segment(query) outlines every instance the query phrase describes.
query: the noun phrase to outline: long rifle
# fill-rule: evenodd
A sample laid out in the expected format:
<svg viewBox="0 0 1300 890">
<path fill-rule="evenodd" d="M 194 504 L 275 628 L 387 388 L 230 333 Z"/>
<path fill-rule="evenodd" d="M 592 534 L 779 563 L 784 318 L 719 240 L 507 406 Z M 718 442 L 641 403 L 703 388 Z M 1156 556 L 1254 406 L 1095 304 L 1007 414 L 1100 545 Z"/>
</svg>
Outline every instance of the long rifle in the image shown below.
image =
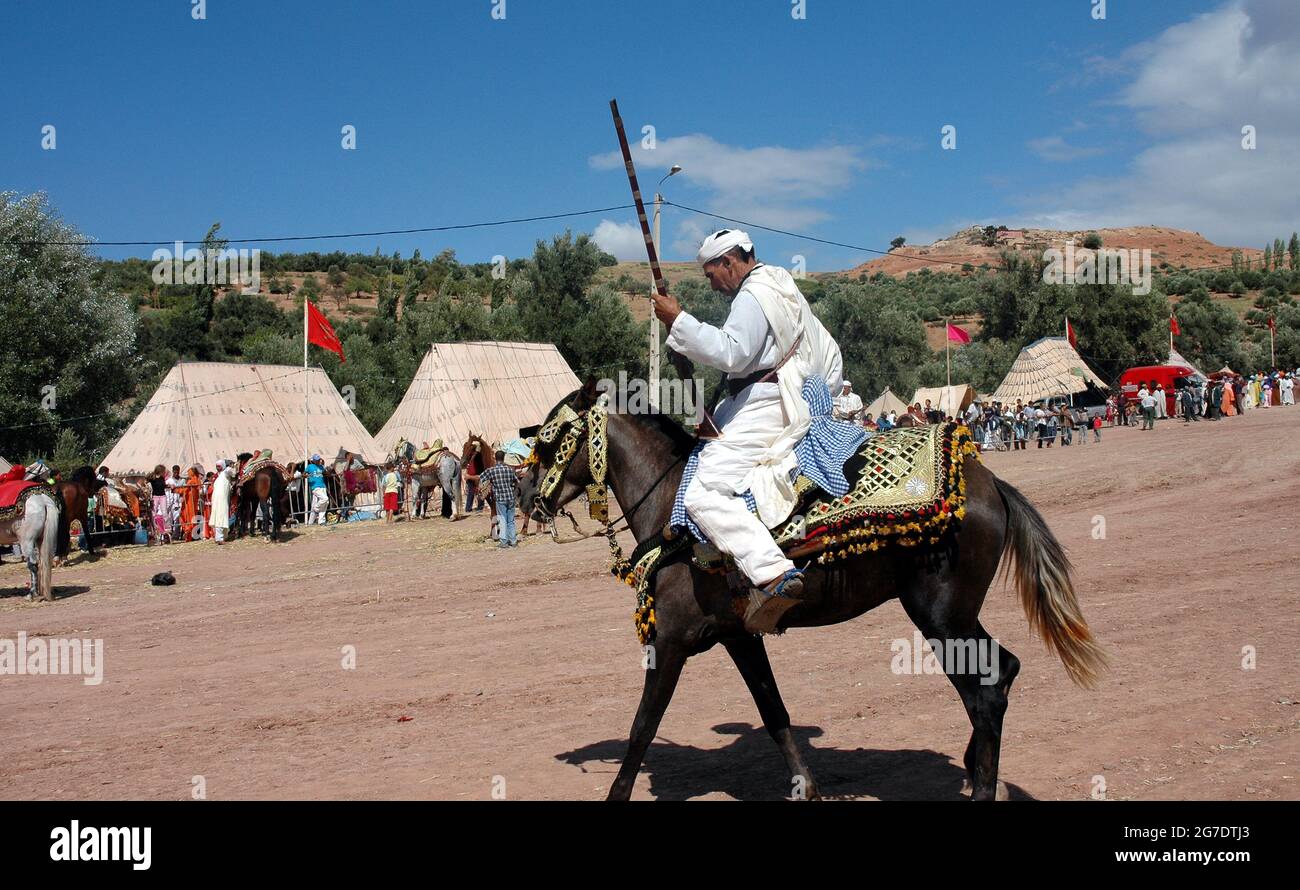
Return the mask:
<svg viewBox="0 0 1300 890">
<path fill-rule="evenodd" d="M 616 100 L 610 99 L 610 107 L 647 252 L 650 266 L 656 289 L 660 296 L 668 296 L 666 283 L 663 277 L 655 244 L 652 236 L 622 119 L 619 113 Z M 683 388 L 694 385 L 693 365 L 689 359 L 670 349 L 669 358 L 682 381 Z M 720 434 L 708 410 L 702 408 L 700 413 L 702 419 L 697 428 L 697 435 L 701 438 L 717 438 Z M 697 399 L 704 397 L 701 392 L 696 394 Z"/>
</svg>

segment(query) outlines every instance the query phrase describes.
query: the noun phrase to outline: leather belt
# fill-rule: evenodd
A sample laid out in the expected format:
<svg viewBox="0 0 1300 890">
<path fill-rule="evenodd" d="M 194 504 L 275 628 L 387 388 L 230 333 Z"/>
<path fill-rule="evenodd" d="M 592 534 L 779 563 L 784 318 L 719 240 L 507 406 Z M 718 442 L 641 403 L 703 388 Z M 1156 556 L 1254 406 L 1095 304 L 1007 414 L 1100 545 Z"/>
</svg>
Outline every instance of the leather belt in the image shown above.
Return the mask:
<svg viewBox="0 0 1300 890">
<path fill-rule="evenodd" d="M 727 377 L 725 382 L 728 394 L 733 398 L 749 386 L 757 383 L 774 381 L 776 377 L 776 369 L 761 369 L 743 377 Z"/>
</svg>

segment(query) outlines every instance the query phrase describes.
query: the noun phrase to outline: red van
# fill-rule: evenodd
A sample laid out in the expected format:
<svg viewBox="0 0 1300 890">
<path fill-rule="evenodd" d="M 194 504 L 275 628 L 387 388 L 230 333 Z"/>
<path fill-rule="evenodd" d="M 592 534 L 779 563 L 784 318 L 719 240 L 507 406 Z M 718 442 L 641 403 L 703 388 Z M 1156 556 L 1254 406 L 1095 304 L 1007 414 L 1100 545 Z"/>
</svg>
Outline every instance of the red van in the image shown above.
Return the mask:
<svg viewBox="0 0 1300 890">
<path fill-rule="evenodd" d="M 1144 383 L 1151 389 L 1158 384 L 1164 387 L 1168 416 L 1176 416 L 1177 412 L 1175 401 L 1177 392 L 1188 385 L 1198 385 L 1205 379 L 1189 366 L 1175 364 L 1170 365 L 1142 366 L 1128 369 L 1120 376 L 1120 392 L 1124 406 L 1138 402 L 1138 392 Z"/>
</svg>

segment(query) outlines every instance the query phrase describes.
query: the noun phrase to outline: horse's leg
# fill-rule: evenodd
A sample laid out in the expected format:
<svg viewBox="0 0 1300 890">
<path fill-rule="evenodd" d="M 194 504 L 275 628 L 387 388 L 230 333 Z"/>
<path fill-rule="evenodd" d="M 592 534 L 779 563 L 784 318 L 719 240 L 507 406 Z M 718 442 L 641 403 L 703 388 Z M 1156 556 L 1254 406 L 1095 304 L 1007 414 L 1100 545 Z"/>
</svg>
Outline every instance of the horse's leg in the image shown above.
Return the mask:
<svg viewBox="0 0 1300 890">
<path fill-rule="evenodd" d="M 607 800 L 624 801 L 630 799 L 635 780 L 647 749 L 654 738 L 663 715 L 670 701 L 688 656 L 683 645 L 657 642 L 654 646 L 655 660 L 652 667 L 647 668 L 641 700 L 632 728 L 627 752 L 615 780 L 608 793 Z"/>
<path fill-rule="evenodd" d="M 1003 719 L 1007 707 L 1009 689 L 1019 670 L 1019 659 L 992 639 L 961 599 L 962 582 L 954 580 L 945 581 L 929 574 L 929 583 L 915 583 L 900 599 L 906 612 L 927 640 L 935 640 L 944 648 L 934 653 L 962 700 L 973 728 L 964 757 L 973 800 L 992 800 L 1006 792 L 997 780 Z M 996 675 L 989 672 L 996 658 Z"/>
<path fill-rule="evenodd" d="M 784 757 L 793 783 L 802 780 L 796 785 L 795 796 L 804 799 L 818 799 L 820 795 L 816 782 L 800 754 L 790 728 L 790 720 L 776 684 L 762 638 L 753 634 L 723 640 L 723 644 L 740 672 L 755 701 L 766 728 Z"/>
</svg>

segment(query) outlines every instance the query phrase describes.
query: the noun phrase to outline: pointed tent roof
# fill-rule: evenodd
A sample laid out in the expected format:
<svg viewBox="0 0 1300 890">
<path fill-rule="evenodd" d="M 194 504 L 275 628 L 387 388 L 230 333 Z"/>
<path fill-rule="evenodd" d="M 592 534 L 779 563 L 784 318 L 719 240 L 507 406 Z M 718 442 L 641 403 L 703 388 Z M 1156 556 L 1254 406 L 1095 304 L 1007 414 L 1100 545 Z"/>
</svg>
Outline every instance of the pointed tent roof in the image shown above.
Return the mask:
<svg viewBox="0 0 1300 890">
<path fill-rule="evenodd" d="M 0 455 L 0 473 L 4 473 L 10 470 L 12 465 L 8 462 Z"/>
<path fill-rule="evenodd" d="M 887 386 L 882 393 L 864 409 L 864 413 L 870 413 L 873 417 L 878 417 L 890 411 L 894 411 L 900 414 L 906 413 L 908 406 L 892 392 Z"/>
<path fill-rule="evenodd" d="M 1107 385 L 1091 370 L 1065 337 L 1046 337 L 1032 343 L 1022 349 L 1005 378 L 990 396 L 991 400 L 1012 404 L 1018 399 L 1027 403 L 1047 398 L 1081 392 L 1087 389 L 1088 381 L 1100 389 L 1108 389 Z"/>
<path fill-rule="evenodd" d="M 549 410 L 582 384 L 553 344 L 481 341 L 432 344 L 400 404 L 374 439 L 381 452 L 389 454 L 402 437 L 418 446 L 440 438 L 454 450 L 473 432 L 494 443 L 517 437 L 520 429 L 542 423 Z"/>
<path fill-rule="evenodd" d="M 172 368 L 147 405 L 101 462 L 114 473 L 149 473 L 157 464 L 188 466 L 198 464 L 211 470 L 217 460 L 265 448 L 272 449 L 275 458 L 285 463 L 304 459 L 304 431 L 310 452 L 333 456 L 343 447 L 375 463 L 384 455 L 321 368 L 210 362 L 180 362 Z M 310 425 L 305 428 L 304 382 L 310 393 Z"/>
<path fill-rule="evenodd" d="M 1203 378 L 1207 376 L 1194 365 L 1173 348 L 1170 348 L 1168 360 L 1164 363 L 1167 365 L 1180 365 L 1191 368 L 1196 374 Z"/>
<path fill-rule="evenodd" d="M 931 406 L 951 415 L 955 415 L 959 412 L 965 410 L 975 398 L 975 389 L 969 384 L 955 384 L 948 386 L 918 388 L 912 398 L 911 404 L 921 404 L 923 409 L 926 399 L 930 400 Z"/>
</svg>

